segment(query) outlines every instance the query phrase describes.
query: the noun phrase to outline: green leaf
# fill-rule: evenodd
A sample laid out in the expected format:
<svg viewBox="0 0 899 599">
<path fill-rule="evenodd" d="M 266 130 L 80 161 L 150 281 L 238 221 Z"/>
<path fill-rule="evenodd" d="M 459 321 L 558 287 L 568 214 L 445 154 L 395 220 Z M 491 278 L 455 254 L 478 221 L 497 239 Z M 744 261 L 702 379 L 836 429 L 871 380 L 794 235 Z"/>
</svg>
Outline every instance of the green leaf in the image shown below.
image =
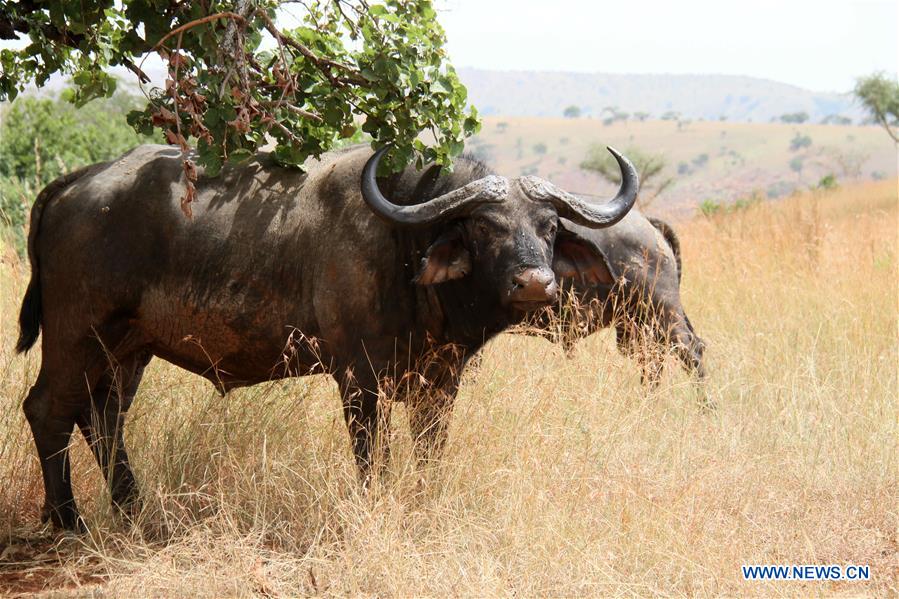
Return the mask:
<svg viewBox="0 0 899 599">
<path fill-rule="evenodd" d="M 241 148 L 232 151 L 229 155 L 229 161 L 236 163 L 244 162 L 248 160 L 254 156 L 254 152 L 248 149 Z"/>
<path fill-rule="evenodd" d="M 355 138 L 360 128 L 382 143 L 389 141 L 395 145 L 388 167 L 398 169 L 414 159 L 421 164 L 434 161 L 447 165 L 460 150 L 463 137 L 479 130 L 477 111 L 466 112 L 466 94 L 442 47 L 445 37 L 430 0 L 387 0 L 372 4 L 367 12 L 342 14 L 333 0 L 309 0 L 304 20 L 293 31 L 282 31 L 323 59 L 314 61 L 294 47 L 259 49 L 262 38 L 269 35 L 261 18 L 251 18 L 242 29 L 245 49 L 253 56 L 247 71 L 222 49 L 234 42 L 225 36 L 234 29 L 226 18 L 191 27 L 165 41 L 163 54 L 170 57 L 180 44 L 177 87 L 151 94 L 152 110 L 137 111 L 128 116 L 128 125 L 145 134 L 173 128 L 174 114 L 178 114 L 182 134 L 198 147 L 207 174 L 218 172 L 225 157 L 243 159 L 274 138 L 276 158 L 286 164 L 297 164 L 332 147 L 338 140 Z M 28 83 L 45 84 L 54 72 L 72 75 L 76 91 L 67 97 L 79 105 L 116 93 L 116 80 L 107 74 L 108 67 L 140 62 L 142 56 L 170 31 L 213 13 L 234 8 L 232 2 L 176 3 L 172 0 L 47 0 L 22 18 L 32 27 L 29 44 L 21 50 L 0 49 L 0 99 L 11 99 Z M 79 38 L 78 44 L 47 43 L 42 29 L 49 24 Z M 423 147 L 416 138 L 429 130 L 437 140 L 433 147 Z M 276 2 L 257 3 L 272 18 L 276 17 Z M 322 119 L 299 114 L 298 109 L 311 111 Z M 20 7 L 0 0 L 0 6 Z"/>
</svg>

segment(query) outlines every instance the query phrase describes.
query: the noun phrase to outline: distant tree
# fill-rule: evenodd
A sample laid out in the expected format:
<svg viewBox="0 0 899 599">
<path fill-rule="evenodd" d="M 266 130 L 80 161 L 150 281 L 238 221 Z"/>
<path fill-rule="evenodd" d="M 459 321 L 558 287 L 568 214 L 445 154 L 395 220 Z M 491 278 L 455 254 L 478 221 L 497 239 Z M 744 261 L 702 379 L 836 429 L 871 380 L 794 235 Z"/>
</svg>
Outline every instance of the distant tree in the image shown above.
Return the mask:
<svg viewBox="0 0 899 599">
<path fill-rule="evenodd" d="M 632 161 L 640 176 L 640 188 L 637 202 L 641 208 L 647 208 L 661 194 L 675 183 L 674 177 L 666 174 L 667 161 L 664 155 L 647 152 L 635 146 L 630 146 L 623 152 Z M 620 183 L 620 171 L 616 161 L 602 144 L 594 144 L 589 148 L 586 156 L 580 165 L 581 169 L 599 174 L 602 178 L 616 185 Z"/>
<path fill-rule="evenodd" d="M 496 123 L 496 128 L 498 133 L 503 133 L 507 130 L 508 126 L 508 123 L 504 121 Z"/>
<path fill-rule="evenodd" d="M 800 177 L 804 166 L 804 158 L 801 156 L 797 156 L 792 159 L 789 163 L 790 169 L 794 172 Z"/>
<path fill-rule="evenodd" d="M 869 76 L 859 78 L 853 92 L 862 103 L 876 123 L 882 126 L 895 143 L 899 143 L 899 80 L 894 76 L 890 77 L 884 73 L 876 73 Z"/>
<path fill-rule="evenodd" d="M 708 163 L 709 157 L 707 153 L 703 153 L 693 158 L 692 163 L 696 168 L 701 168 Z"/>
<path fill-rule="evenodd" d="M 718 119 L 720 122 L 724 122 L 728 120 L 728 119 L 727 115 L 721 114 Z"/>
<path fill-rule="evenodd" d="M 765 194 L 767 197 L 772 199 L 782 197 L 793 193 L 796 189 L 796 185 L 790 182 L 783 180 L 778 180 L 767 187 Z"/>
<path fill-rule="evenodd" d="M 607 113 L 609 115 L 603 120 L 603 124 L 607 126 L 619 121 L 627 121 L 630 116 L 628 112 L 621 111 L 617 106 L 608 106 L 603 108 L 601 114 Z"/>
<path fill-rule="evenodd" d="M 537 144 L 534 144 L 533 149 L 534 153 L 538 155 L 542 155 L 546 154 L 548 148 L 546 144 L 542 142 L 538 142 Z"/>
<path fill-rule="evenodd" d="M 563 114 L 564 118 L 578 118 L 582 115 L 581 108 L 575 105 L 570 105 L 564 109 Z"/>
<path fill-rule="evenodd" d="M 823 190 L 830 190 L 837 189 L 839 186 L 836 176 L 832 173 L 829 173 L 821 178 L 818 183 L 814 187 L 814 189 Z"/>
<path fill-rule="evenodd" d="M 135 132 L 126 122 L 126 114 L 142 104 L 137 97 L 119 91 L 110 98 L 95 100 L 78 109 L 70 100 L 74 90 L 66 88 L 57 98 L 49 97 L 22 96 L 0 109 L 0 213 L 0 227 L 3 237 L 8 237 L 19 252 L 24 252 L 24 234 L 28 211 L 37 191 L 59 175 L 89 164 L 110 159 L 139 144 L 154 140 Z"/>
<path fill-rule="evenodd" d="M 683 161 L 678 164 L 677 169 L 677 175 L 690 175 L 691 171 L 690 165 L 686 162 Z"/>
<path fill-rule="evenodd" d="M 33 96 L 24 96 L 16 99 L 5 112 L 0 127 L 0 177 L 13 177 L 42 187 L 61 174 L 88 164 L 110 159 L 151 138 L 136 133 L 126 122 L 126 115 L 142 104 L 136 96 L 120 92 L 110 98 L 96 101 L 77 109 L 70 100 L 74 90 L 65 88 L 58 98 L 40 98 Z"/>
<path fill-rule="evenodd" d="M 638 111 L 633 114 L 634 118 L 640 122 L 644 122 L 650 118 L 651 114 L 647 112 L 639 111 Z"/>
<path fill-rule="evenodd" d="M 809 120 L 809 116 L 807 112 L 801 111 L 802 112 L 788 113 L 784 114 L 779 117 L 781 122 L 786 123 L 791 123 L 800 124 L 805 122 Z"/>
<path fill-rule="evenodd" d="M 679 120 L 680 116 L 680 113 L 676 111 L 667 111 L 661 116 L 661 120 L 670 121 Z"/>
<path fill-rule="evenodd" d="M 863 151 L 856 148 L 835 146 L 825 146 L 820 148 L 818 154 L 816 162 L 825 170 L 834 172 L 839 174 L 840 178 L 847 179 L 858 179 L 861 175 L 862 169 L 865 163 L 868 159 L 869 155 Z"/>
<path fill-rule="evenodd" d="M 838 114 L 830 114 L 821 120 L 821 124 L 830 125 L 830 124 L 837 125 L 852 125 L 852 119 Z"/>
<path fill-rule="evenodd" d="M 791 151 L 797 151 L 801 149 L 809 147 L 812 143 L 812 139 L 808 135 L 804 135 L 798 132 L 797 132 L 791 141 L 789 147 Z"/>
</svg>

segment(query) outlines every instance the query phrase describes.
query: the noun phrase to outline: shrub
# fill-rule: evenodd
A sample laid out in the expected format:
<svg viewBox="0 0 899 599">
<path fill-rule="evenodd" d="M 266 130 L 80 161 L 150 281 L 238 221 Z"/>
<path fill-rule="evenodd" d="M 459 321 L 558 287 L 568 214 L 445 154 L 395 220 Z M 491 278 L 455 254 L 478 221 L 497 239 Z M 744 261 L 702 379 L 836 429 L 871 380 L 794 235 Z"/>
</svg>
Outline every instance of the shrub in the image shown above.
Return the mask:
<svg viewBox="0 0 899 599">
<path fill-rule="evenodd" d="M 836 176 L 831 172 L 820 179 L 815 188 L 822 190 L 831 190 L 835 189 L 839 187 Z"/>
<path fill-rule="evenodd" d="M 787 113 L 780 116 L 780 121 L 784 123 L 795 123 L 800 124 L 808 121 L 809 117 L 808 113 L 801 111 L 799 112 L 791 113 Z"/>
<path fill-rule="evenodd" d="M 798 132 L 797 132 L 791 141 L 790 146 L 790 150 L 795 152 L 801 149 L 809 147 L 812 143 L 812 139 L 808 135 L 804 135 Z"/>
<path fill-rule="evenodd" d="M 699 206 L 699 210 L 702 215 L 706 217 L 710 217 L 720 212 L 722 208 L 722 204 L 715 200 L 707 199 L 702 201 Z"/>
</svg>

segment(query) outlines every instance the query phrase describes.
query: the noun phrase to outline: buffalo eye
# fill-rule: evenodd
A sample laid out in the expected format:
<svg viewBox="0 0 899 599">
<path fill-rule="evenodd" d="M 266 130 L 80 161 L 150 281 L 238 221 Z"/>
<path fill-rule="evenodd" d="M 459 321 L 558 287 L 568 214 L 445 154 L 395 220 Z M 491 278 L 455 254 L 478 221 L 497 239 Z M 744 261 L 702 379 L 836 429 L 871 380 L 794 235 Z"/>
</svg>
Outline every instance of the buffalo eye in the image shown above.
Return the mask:
<svg viewBox="0 0 899 599">
<path fill-rule="evenodd" d="M 557 232 L 557 225 L 555 221 L 552 221 L 543 226 L 543 238 L 550 240 L 554 239 Z"/>
<path fill-rule="evenodd" d="M 489 236 L 491 232 L 491 226 L 488 220 L 483 218 L 476 218 L 474 221 L 474 227 L 476 232 L 480 235 Z"/>
</svg>

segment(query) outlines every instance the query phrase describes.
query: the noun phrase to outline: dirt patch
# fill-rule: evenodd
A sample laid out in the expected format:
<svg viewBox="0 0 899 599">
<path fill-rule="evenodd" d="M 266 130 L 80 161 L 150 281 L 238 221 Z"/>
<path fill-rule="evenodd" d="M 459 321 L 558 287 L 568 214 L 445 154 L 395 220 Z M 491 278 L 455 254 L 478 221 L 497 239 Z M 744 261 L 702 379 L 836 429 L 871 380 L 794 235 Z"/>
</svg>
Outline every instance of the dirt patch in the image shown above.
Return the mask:
<svg viewBox="0 0 899 599">
<path fill-rule="evenodd" d="M 0 595 L 7 597 L 17 597 L 52 591 L 81 590 L 99 585 L 106 581 L 99 568 L 99 560 L 86 551 L 77 538 L 44 534 L 12 536 L 0 541 Z"/>
</svg>

